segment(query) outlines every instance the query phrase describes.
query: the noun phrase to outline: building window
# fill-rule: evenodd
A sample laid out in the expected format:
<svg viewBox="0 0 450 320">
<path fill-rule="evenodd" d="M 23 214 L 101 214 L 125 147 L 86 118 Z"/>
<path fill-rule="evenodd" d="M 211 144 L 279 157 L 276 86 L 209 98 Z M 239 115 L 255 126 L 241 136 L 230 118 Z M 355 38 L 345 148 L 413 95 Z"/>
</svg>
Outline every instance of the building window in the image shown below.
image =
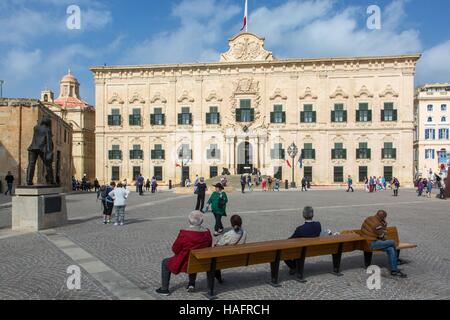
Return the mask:
<svg viewBox="0 0 450 320">
<path fill-rule="evenodd" d="M 165 160 L 165 150 L 163 150 L 162 145 L 158 144 L 157 144 L 151 152 L 151 159 L 154 160 Z"/>
<path fill-rule="evenodd" d="M 300 114 L 300 122 L 303 123 L 316 123 L 317 120 L 316 113 L 317 112 L 313 111 L 313 105 L 311 104 L 306 104 L 308 105 L 304 105 L 304 112 L 303 110 Z"/>
<path fill-rule="evenodd" d="M 180 148 L 178 152 L 178 158 L 181 160 L 192 160 L 192 158 L 193 154 L 191 149 L 189 149 L 189 145 L 187 144 L 183 144 Z"/>
<path fill-rule="evenodd" d="M 442 124 L 443 123 L 446 123 L 447 121 L 447 119 L 444 115 L 441 119 Z"/>
<path fill-rule="evenodd" d="M 236 121 L 239 122 L 250 122 L 254 121 L 254 116 L 255 114 L 254 109 L 251 108 L 251 100 L 249 99 L 242 99 L 244 100 L 240 100 L 240 108 L 236 109 Z"/>
<path fill-rule="evenodd" d="M 109 160 L 122 160 L 122 152 L 119 145 L 113 145 L 111 150 L 109 152 Z"/>
<path fill-rule="evenodd" d="M 313 144 L 304 144 L 304 148 L 301 152 L 301 158 L 307 160 L 315 160 L 316 158 L 316 153 L 314 148 L 313 150 Z"/>
<path fill-rule="evenodd" d="M 386 181 L 392 181 L 393 177 L 393 167 L 391 166 L 385 166 L 384 169 L 384 177 Z"/>
<path fill-rule="evenodd" d="M 165 125 L 165 116 L 162 112 L 162 108 L 155 108 L 154 111 L 154 113 L 150 115 L 150 124 L 152 125 L 156 125 L 161 126 Z"/>
<path fill-rule="evenodd" d="M 433 105 L 428 105 L 427 108 L 428 112 L 432 112 L 433 110 Z"/>
<path fill-rule="evenodd" d="M 218 167 L 216 166 L 211 166 L 210 169 L 210 179 L 214 178 L 218 176 Z"/>
<path fill-rule="evenodd" d="M 373 111 L 369 110 L 369 106 L 368 103 L 360 103 L 359 106 L 359 110 L 356 111 L 356 122 L 371 122 L 372 120 L 372 112 Z"/>
<path fill-rule="evenodd" d="M 347 122 L 347 112 L 348 111 L 344 110 L 344 105 L 342 104 L 335 104 L 334 109 L 331 113 L 331 122 L 336 123 L 343 123 Z"/>
<path fill-rule="evenodd" d="M 143 150 L 141 150 L 141 146 L 139 145 L 133 145 L 133 149 L 131 150 L 130 151 L 130 159 L 133 160 L 143 160 Z"/>
<path fill-rule="evenodd" d="M 433 122 L 433 118 L 432 117 L 428 117 L 427 121 L 428 123 L 432 123 Z"/>
<path fill-rule="evenodd" d="M 446 104 L 442 104 L 441 107 L 441 111 L 447 111 L 447 105 Z"/>
<path fill-rule="evenodd" d="M 278 143 L 274 145 L 274 149 L 271 150 L 271 158 L 273 159 L 284 160 L 285 158 L 285 151 L 283 148 L 281 143 Z"/>
<path fill-rule="evenodd" d="M 274 178 L 280 180 L 281 182 L 282 178 L 282 167 L 278 166 L 276 167 L 274 167 Z"/>
<path fill-rule="evenodd" d="M 385 103 L 384 106 L 384 110 L 381 110 L 381 121 L 384 122 L 393 122 L 397 121 L 398 117 L 398 113 L 397 110 L 394 109 L 394 104 L 392 103 Z"/>
<path fill-rule="evenodd" d="M 368 167 L 366 166 L 360 166 L 359 169 L 359 182 L 365 182 L 368 176 Z"/>
<path fill-rule="evenodd" d="M 382 150 L 382 159 L 396 159 L 396 150 L 397 149 L 393 148 L 393 143 L 386 143 L 385 142 L 384 147 Z"/>
<path fill-rule="evenodd" d="M 112 167 L 111 180 L 114 181 L 119 181 L 120 179 L 120 167 L 116 166 L 114 166 Z"/>
<path fill-rule="evenodd" d="M 220 150 L 219 150 L 217 145 L 215 144 L 213 144 L 209 147 L 211 148 L 207 150 L 207 159 L 220 159 Z"/>
<path fill-rule="evenodd" d="M 435 140 L 436 138 L 436 130 L 434 129 L 426 129 L 425 132 L 425 140 Z"/>
<path fill-rule="evenodd" d="M 141 174 L 141 167 L 139 166 L 133 166 L 132 170 L 133 174 L 133 181 L 136 181 L 137 177 Z"/>
<path fill-rule="evenodd" d="M 342 167 L 334 167 L 334 182 L 337 183 L 343 183 L 344 181 L 344 168 Z"/>
<path fill-rule="evenodd" d="M 332 160 L 341 159 L 347 159 L 347 150 L 343 148 L 343 144 L 341 143 L 335 143 L 335 147 L 336 148 L 332 149 Z"/>
<path fill-rule="evenodd" d="M 281 105 L 274 105 L 274 110 L 270 115 L 271 119 L 271 123 L 278 124 L 282 123 L 286 123 L 286 114 L 287 113 L 283 112 L 283 106 Z"/>
<path fill-rule="evenodd" d="M 425 152 L 425 159 L 430 160 L 428 159 L 433 159 L 434 161 L 435 157 L 435 150 L 433 149 L 426 149 Z"/>
<path fill-rule="evenodd" d="M 220 114 L 218 111 L 218 107 L 210 107 L 210 112 L 208 113 L 206 113 L 206 124 L 215 125 L 221 124 L 220 123 Z"/>
<path fill-rule="evenodd" d="M 449 140 L 449 129 L 439 129 L 439 139 L 442 140 Z"/>
<path fill-rule="evenodd" d="M 108 116 L 108 125 L 111 126 L 120 126 L 122 121 L 121 122 L 121 118 L 120 109 L 112 109 L 111 111 L 111 115 Z"/>
<path fill-rule="evenodd" d="M 155 166 L 154 169 L 154 175 L 157 181 L 162 181 L 163 179 L 163 167 L 159 166 Z"/>
<path fill-rule="evenodd" d="M 360 159 L 371 159 L 371 149 L 368 148 L 368 144 L 366 143 L 359 143 L 359 147 L 356 152 L 357 157 L 358 161 Z"/>
<path fill-rule="evenodd" d="M 192 115 L 190 112 L 190 108 L 188 107 L 183 107 L 181 112 L 182 113 L 178 114 L 178 124 L 181 125 L 192 125 Z"/>
<path fill-rule="evenodd" d="M 141 109 L 133 109 L 132 111 L 132 115 L 129 116 L 129 125 L 132 126 L 141 126 Z"/>
<path fill-rule="evenodd" d="M 304 167 L 304 177 L 310 182 L 312 182 L 313 176 L 313 167 L 309 166 L 305 166 L 307 167 Z"/>
</svg>

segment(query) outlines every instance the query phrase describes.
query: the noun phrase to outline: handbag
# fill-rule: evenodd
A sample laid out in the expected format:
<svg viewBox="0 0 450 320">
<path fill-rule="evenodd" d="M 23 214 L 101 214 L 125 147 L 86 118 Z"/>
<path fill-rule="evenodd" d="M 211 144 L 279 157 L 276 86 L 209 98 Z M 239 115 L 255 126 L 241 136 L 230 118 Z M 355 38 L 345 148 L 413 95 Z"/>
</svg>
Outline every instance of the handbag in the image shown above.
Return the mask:
<svg viewBox="0 0 450 320">
<path fill-rule="evenodd" d="M 222 193 L 220 197 L 219 196 L 218 204 L 218 208 L 222 209 L 223 208 L 225 207 L 226 203 L 225 199 L 222 197 Z"/>
</svg>

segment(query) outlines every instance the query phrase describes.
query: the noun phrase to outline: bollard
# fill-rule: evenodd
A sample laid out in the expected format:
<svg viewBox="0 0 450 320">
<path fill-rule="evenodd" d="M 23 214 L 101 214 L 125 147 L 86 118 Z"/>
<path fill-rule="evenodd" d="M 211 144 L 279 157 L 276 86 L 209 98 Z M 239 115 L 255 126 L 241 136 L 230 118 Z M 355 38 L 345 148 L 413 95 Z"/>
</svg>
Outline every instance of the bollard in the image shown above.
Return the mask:
<svg viewBox="0 0 450 320">
<path fill-rule="evenodd" d="M 169 190 L 172 190 L 173 186 L 172 188 L 172 180 L 169 180 Z"/>
<path fill-rule="evenodd" d="M 289 181 L 287 180 L 285 180 L 285 189 L 288 190 L 289 190 Z"/>
</svg>

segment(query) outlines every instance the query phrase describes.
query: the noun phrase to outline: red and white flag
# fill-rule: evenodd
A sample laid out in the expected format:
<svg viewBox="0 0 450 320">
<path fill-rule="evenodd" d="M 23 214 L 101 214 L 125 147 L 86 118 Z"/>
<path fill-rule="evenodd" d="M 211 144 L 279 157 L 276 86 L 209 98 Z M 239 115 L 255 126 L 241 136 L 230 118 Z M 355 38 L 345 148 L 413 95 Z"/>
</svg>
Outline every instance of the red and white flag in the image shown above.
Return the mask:
<svg viewBox="0 0 450 320">
<path fill-rule="evenodd" d="M 241 31 L 243 31 L 245 29 L 246 32 L 248 32 L 248 0 L 246 0 L 245 3 L 245 10 L 243 22 L 243 28 L 242 26 Z"/>
<path fill-rule="evenodd" d="M 291 164 L 289 160 L 286 160 L 286 164 L 287 164 L 289 168 L 292 168 Z"/>
</svg>

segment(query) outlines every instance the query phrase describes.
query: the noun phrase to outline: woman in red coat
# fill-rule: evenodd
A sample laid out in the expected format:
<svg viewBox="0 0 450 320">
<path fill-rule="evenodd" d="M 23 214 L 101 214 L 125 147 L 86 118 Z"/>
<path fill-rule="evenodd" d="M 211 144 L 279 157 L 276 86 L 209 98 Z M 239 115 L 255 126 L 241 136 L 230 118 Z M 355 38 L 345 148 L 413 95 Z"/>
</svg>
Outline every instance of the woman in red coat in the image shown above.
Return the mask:
<svg viewBox="0 0 450 320">
<path fill-rule="evenodd" d="M 212 246 L 212 237 L 210 231 L 202 226 L 203 220 L 203 213 L 199 211 L 194 211 L 189 216 L 190 227 L 184 230 L 181 230 L 175 242 L 172 247 L 172 250 L 175 255 L 174 257 L 165 259 L 162 262 L 162 287 L 156 290 L 157 293 L 164 295 L 170 295 L 169 286 L 171 274 L 177 275 L 181 273 L 186 273 L 187 271 L 189 256 L 191 250 L 207 248 Z M 195 288 L 196 274 L 189 274 L 189 284 L 187 288 L 188 292 L 194 292 Z"/>
</svg>

